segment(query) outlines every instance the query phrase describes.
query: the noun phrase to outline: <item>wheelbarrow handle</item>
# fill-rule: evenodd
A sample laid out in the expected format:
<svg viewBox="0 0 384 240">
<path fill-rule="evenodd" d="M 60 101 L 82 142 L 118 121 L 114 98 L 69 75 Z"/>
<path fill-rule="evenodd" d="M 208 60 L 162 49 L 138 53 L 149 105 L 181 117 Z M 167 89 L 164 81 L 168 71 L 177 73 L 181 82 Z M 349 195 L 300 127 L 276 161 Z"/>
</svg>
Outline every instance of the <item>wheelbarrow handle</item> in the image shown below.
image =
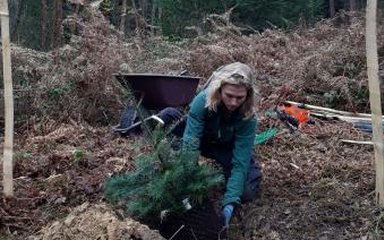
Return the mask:
<svg viewBox="0 0 384 240">
<path fill-rule="evenodd" d="M 137 121 L 139 122 L 134 123 L 128 127 L 126 128 L 114 128 L 114 132 L 115 131 L 123 133 L 126 133 L 132 129 L 138 126 L 151 119 L 155 120 L 161 124 L 162 125 L 166 124 L 164 122 L 159 116 L 155 115 L 152 115 L 146 118 L 142 121 Z"/>
</svg>

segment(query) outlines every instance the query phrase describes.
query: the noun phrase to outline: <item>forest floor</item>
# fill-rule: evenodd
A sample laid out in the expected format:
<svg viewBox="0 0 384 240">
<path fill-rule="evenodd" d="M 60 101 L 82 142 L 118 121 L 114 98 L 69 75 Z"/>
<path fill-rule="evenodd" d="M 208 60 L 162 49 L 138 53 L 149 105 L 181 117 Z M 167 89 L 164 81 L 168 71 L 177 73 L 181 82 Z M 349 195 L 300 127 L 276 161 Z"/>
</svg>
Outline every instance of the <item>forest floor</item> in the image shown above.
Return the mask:
<svg viewBox="0 0 384 240">
<path fill-rule="evenodd" d="M 365 66 L 364 19 L 345 15 L 331 21 L 322 21 L 312 29 L 299 28 L 290 32 L 270 30 L 245 37 L 232 26 L 211 25 L 213 34 L 206 37 L 200 36 L 192 41 L 181 43 L 168 42 L 163 39 L 149 39 L 122 43 L 117 33 L 96 13 L 84 22 L 86 28 L 61 49 L 47 53 L 33 51 L 13 46 L 17 91 L 17 120 L 15 138 L 14 170 L 15 198 L 8 199 L 0 192 L 0 239 L 161 239 L 161 236 L 136 222 L 125 219 L 105 203 L 102 188 L 106 179 L 115 173 L 132 170 L 134 158 L 150 150 L 140 135 L 123 137 L 113 132 L 111 126 L 116 124 L 126 99 L 112 75 L 125 62 L 133 72 L 167 73 L 186 69 L 193 75 L 206 78 L 220 65 L 234 61 L 245 62 L 257 70 L 258 87 L 261 94 L 258 107 L 260 120 L 259 132 L 276 125 L 279 134 L 254 149 L 263 170 L 262 192 L 260 199 L 243 205 L 236 214 L 228 233 L 229 239 L 383 239 L 384 222 L 382 209 L 375 204 L 375 171 L 372 146 L 346 143 L 341 140 L 370 140 L 371 135 L 354 128 L 352 124 L 336 120 L 313 118 L 315 124 L 305 126 L 294 132 L 289 131 L 280 121 L 267 116 L 266 112 L 281 101 L 290 100 L 352 112 L 368 112 L 367 81 Z M 383 29 L 380 24 L 378 35 L 380 67 L 384 53 Z"/>
<path fill-rule="evenodd" d="M 260 199 L 242 206 L 241 210 L 237 213 L 229 232 L 230 239 L 373 239 L 381 233 L 382 216 L 374 201 L 374 171 L 372 145 L 356 145 L 343 143 L 340 139 L 364 139 L 365 135 L 352 128 L 349 124 L 335 121 L 327 121 L 315 119 L 316 123 L 292 134 L 281 125 L 278 135 L 256 148 L 263 171 L 262 193 Z M 17 239 L 23 236 L 35 234 L 44 227 L 46 227 L 36 239 L 66 239 L 96 239 L 88 236 L 107 236 L 110 216 L 106 219 L 102 217 L 106 210 L 98 214 L 101 216 L 84 217 L 81 211 L 73 215 L 81 219 L 67 226 L 63 223 L 74 208 L 85 203 L 98 204 L 104 203 L 102 189 L 103 183 L 112 173 L 130 170 L 136 156 L 147 151 L 139 136 L 121 137 L 105 127 L 104 128 L 73 124 L 52 125 L 50 131 L 47 135 L 18 137 L 16 145 L 16 156 L 15 181 L 16 197 L 11 199 L 3 199 L 0 205 L 2 230 Z M 58 219 L 65 227 L 61 227 L 49 225 Z M 114 228 L 123 228 L 121 219 L 115 217 L 114 222 L 121 223 Z M 102 225 L 96 229 L 89 229 L 91 224 Z M 68 233 L 65 229 L 71 229 L 77 233 Z"/>
</svg>

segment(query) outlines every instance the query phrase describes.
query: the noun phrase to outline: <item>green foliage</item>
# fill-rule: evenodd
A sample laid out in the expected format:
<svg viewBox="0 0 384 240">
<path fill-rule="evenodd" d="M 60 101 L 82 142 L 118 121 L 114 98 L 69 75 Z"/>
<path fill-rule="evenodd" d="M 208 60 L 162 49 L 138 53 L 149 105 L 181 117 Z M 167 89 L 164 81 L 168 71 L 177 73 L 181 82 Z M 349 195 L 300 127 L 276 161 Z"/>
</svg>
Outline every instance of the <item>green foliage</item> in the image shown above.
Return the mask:
<svg viewBox="0 0 384 240">
<path fill-rule="evenodd" d="M 338 93 L 338 92 L 334 90 L 330 90 L 330 91 L 324 93 L 323 95 L 326 101 L 327 108 L 328 107 L 333 107 L 337 106 L 337 102 L 339 101 L 340 97 L 340 93 Z"/>
<path fill-rule="evenodd" d="M 74 90 L 75 86 L 73 82 L 69 81 L 60 85 L 54 86 L 47 89 L 47 93 L 49 98 L 54 99 L 58 99 Z"/>
<path fill-rule="evenodd" d="M 103 14 L 107 16 L 109 16 L 112 9 L 111 0 L 106 0 L 102 1 L 99 7 L 100 11 L 102 11 Z"/>
<path fill-rule="evenodd" d="M 171 143 L 161 136 L 163 135 L 157 131 L 154 134 L 156 140 L 153 151 L 143 155 L 136 160 L 136 170 L 127 173 L 113 176 L 105 182 L 105 195 L 108 200 L 115 204 L 123 203 L 126 206 L 129 213 L 146 221 L 153 221 L 154 216 L 160 217 L 162 210 L 170 214 L 184 211 L 185 207 L 182 201 L 188 198 L 191 203 L 199 203 L 210 189 L 222 183 L 223 179 L 217 170 L 208 165 L 201 165 L 197 164 L 198 153 L 172 150 Z"/>
<path fill-rule="evenodd" d="M 369 90 L 367 87 L 363 86 L 354 86 L 350 85 L 348 88 L 351 95 L 355 103 L 357 103 L 366 102 L 369 97 Z"/>
<path fill-rule="evenodd" d="M 202 26 L 204 17 L 209 14 L 222 14 L 231 7 L 236 6 L 232 14 L 233 19 L 238 25 L 246 27 L 249 26 L 253 29 L 260 30 L 267 28 L 274 27 L 283 28 L 292 27 L 298 24 L 312 25 L 321 18 L 327 15 L 327 8 L 324 0 L 262 0 L 258 1 L 250 0 L 226 0 L 222 1 L 214 0 L 196 0 L 192 1 L 180 0 L 157 0 L 162 10 L 162 15 L 159 22 L 165 35 L 169 36 L 182 35 L 183 31 L 186 26 Z"/>
<path fill-rule="evenodd" d="M 39 34 L 41 10 L 41 1 L 30 1 L 26 2 L 18 0 L 14 1 L 10 1 L 9 11 L 10 13 L 10 21 L 13 28 L 10 29 L 12 34 L 11 39 L 12 41 L 29 48 L 39 49 Z"/>
<path fill-rule="evenodd" d="M 207 1 L 203 0 L 194 0 L 190 1 L 184 0 L 158 0 L 158 6 L 162 9 L 162 13 L 161 18 L 159 22 L 163 32 L 167 36 L 173 36 L 174 39 L 177 35 L 181 36 L 186 26 L 201 26 L 203 19 L 207 14 L 216 13 L 223 13 L 225 10 L 222 2 L 227 2 L 229 1 L 211 0 Z"/>
<path fill-rule="evenodd" d="M 3 235 L 3 233 L 1 233 L 0 238 L 0 240 L 11 240 L 11 237 L 6 235 Z"/>
<path fill-rule="evenodd" d="M 86 154 L 87 154 L 85 150 L 81 149 L 76 149 L 72 151 L 72 156 L 74 157 L 75 161 L 79 161 L 83 160 L 86 156 Z"/>
<path fill-rule="evenodd" d="M 61 1 L 62 8 L 56 10 L 60 10 L 60 18 L 53 13 L 54 9 L 54 1 L 46 1 L 47 6 L 46 12 L 47 18 L 44 24 L 46 28 L 45 36 L 43 36 L 42 29 L 42 21 L 43 9 L 42 1 L 34 0 L 13 0 L 9 2 L 10 27 L 11 41 L 25 47 L 40 50 L 47 50 L 51 48 L 51 45 L 55 38 L 60 38 L 60 36 L 54 36 L 54 29 L 58 19 L 60 23 L 61 20 L 73 12 L 73 5 L 68 1 Z M 41 39 L 45 39 L 45 46 L 41 46 Z"/>
<path fill-rule="evenodd" d="M 29 81 L 28 79 L 22 71 L 17 71 L 17 70 L 13 72 L 13 81 L 16 86 L 27 86 L 29 85 Z M 1 88 L 3 87 L 2 84 L 3 86 L 3 81 L 1 81 Z"/>
<path fill-rule="evenodd" d="M 236 22 L 240 25 L 248 25 L 255 29 L 260 30 L 271 27 L 271 26 L 279 28 L 290 28 L 300 23 L 304 23 L 308 25 L 314 24 L 318 20 L 326 15 L 326 8 L 323 0 L 294 0 L 290 1 L 284 0 L 270 0 L 268 1 L 264 0 L 260 1 L 244 0 L 237 0 L 238 7 L 235 10 L 234 15 Z"/>
<path fill-rule="evenodd" d="M 32 157 L 32 154 L 27 150 L 23 149 L 20 151 L 20 155 L 23 159 L 24 158 L 28 159 Z"/>
</svg>

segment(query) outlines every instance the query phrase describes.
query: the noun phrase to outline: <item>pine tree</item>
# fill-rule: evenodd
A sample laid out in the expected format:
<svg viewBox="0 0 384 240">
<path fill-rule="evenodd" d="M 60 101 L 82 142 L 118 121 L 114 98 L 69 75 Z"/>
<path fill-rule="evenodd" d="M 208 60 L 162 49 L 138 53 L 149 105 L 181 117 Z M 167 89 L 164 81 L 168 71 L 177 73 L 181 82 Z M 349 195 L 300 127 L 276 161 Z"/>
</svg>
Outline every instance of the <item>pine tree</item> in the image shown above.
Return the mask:
<svg viewBox="0 0 384 240">
<path fill-rule="evenodd" d="M 186 210 L 183 200 L 187 199 L 192 205 L 201 203 L 209 190 L 223 182 L 223 178 L 217 169 L 209 165 L 201 165 L 191 159 L 198 159 L 197 152 L 188 152 L 181 150 L 174 151 L 171 146 L 172 142 L 168 141 L 158 130 L 153 135 L 156 139 L 152 152 L 143 155 L 135 161 L 136 165 L 136 170 L 127 173 L 114 176 L 107 180 L 105 186 L 105 196 L 112 204 L 121 204 L 125 205 L 127 210 L 132 216 L 137 217 L 145 222 L 153 222 L 154 216 L 159 222 L 161 213 L 165 211 L 168 214 L 175 214 L 180 213 Z"/>
</svg>

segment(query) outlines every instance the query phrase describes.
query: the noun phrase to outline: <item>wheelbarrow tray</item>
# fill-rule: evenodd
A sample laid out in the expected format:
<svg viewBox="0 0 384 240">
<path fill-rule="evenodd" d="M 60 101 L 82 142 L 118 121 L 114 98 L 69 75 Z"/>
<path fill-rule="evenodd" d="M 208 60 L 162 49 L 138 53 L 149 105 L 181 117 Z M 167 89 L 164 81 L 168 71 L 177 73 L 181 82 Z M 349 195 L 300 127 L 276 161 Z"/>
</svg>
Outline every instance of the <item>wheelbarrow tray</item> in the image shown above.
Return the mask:
<svg viewBox="0 0 384 240">
<path fill-rule="evenodd" d="M 115 76 L 122 85 L 126 88 L 140 94 L 143 98 L 142 105 L 148 109 L 161 109 L 167 107 L 172 107 L 183 106 L 191 102 L 195 94 L 200 78 L 187 76 L 179 76 L 155 74 L 133 73 L 127 74 L 115 74 Z"/>
</svg>

